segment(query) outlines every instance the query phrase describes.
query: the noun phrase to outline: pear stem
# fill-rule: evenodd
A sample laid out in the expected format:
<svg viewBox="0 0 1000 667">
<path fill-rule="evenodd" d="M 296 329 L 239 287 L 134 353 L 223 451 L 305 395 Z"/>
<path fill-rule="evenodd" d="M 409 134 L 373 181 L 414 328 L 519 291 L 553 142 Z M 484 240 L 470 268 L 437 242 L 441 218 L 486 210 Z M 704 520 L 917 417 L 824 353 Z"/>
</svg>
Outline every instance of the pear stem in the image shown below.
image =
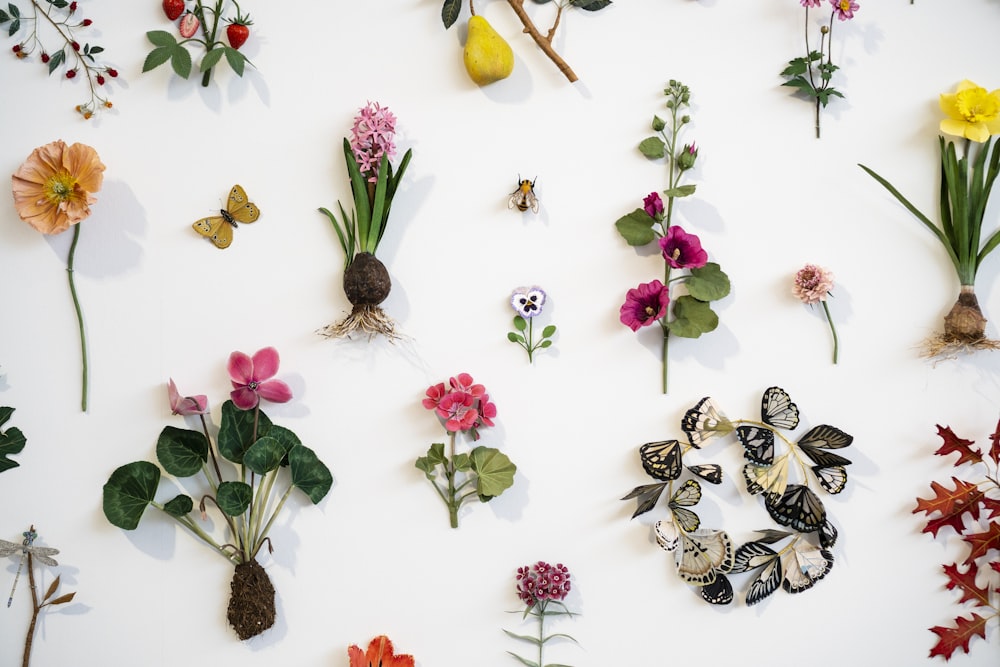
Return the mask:
<svg viewBox="0 0 1000 667">
<path fill-rule="evenodd" d="M 473 3 L 473 0 L 469 0 L 469 8 L 472 16 L 475 16 L 476 14 Z"/>
<path fill-rule="evenodd" d="M 524 32 L 530 35 L 539 47 L 556 65 L 571 83 L 577 81 L 578 77 L 572 69 L 552 47 L 551 40 L 559 20 L 559 14 L 557 14 L 556 21 L 549 33 L 548 39 L 540 33 L 524 9 L 523 4 L 524 0 L 508 0 L 509 4 L 524 26 Z"/>
</svg>

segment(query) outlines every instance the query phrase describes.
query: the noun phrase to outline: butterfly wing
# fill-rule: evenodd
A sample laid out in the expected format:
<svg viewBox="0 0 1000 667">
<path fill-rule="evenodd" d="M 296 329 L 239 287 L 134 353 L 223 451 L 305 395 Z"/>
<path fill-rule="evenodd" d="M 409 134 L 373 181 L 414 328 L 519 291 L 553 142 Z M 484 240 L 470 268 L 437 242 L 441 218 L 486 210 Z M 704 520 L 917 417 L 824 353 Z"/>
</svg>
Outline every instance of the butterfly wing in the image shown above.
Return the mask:
<svg viewBox="0 0 1000 667">
<path fill-rule="evenodd" d="M 700 485 L 694 480 L 688 478 L 673 495 L 670 501 L 670 506 L 692 506 L 697 504 L 700 500 L 702 495 Z"/>
<path fill-rule="evenodd" d="M 853 436 L 849 435 L 837 428 L 829 425 L 823 424 L 810 429 L 807 433 L 800 438 L 799 445 L 809 445 L 825 449 L 837 449 L 849 446 L 853 441 Z"/>
<path fill-rule="evenodd" d="M 723 477 L 721 466 L 717 464 L 699 464 L 695 465 L 687 466 L 687 469 L 693 474 L 712 484 L 716 485 L 721 484 Z"/>
<path fill-rule="evenodd" d="M 715 581 L 709 584 L 700 587 L 701 597 L 711 604 L 720 605 L 729 604 L 733 598 L 733 589 L 731 584 L 727 577 L 721 573 L 717 573 Z"/>
<path fill-rule="evenodd" d="M 836 466 L 845 466 L 851 464 L 850 460 L 827 450 L 807 444 L 799 443 L 798 445 L 801 451 L 807 455 L 813 462 L 819 466 L 825 467 Z"/>
<path fill-rule="evenodd" d="M 680 534 L 682 546 L 676 557 L 678 575 L 687 582 L 701 586 L 713 583 L 719 573 L 727 572 L 732 569 L 734 557 L 732 543 L 729 537 L 724 531 L 718 530 L 704 529 Z"/>
<path fill-rule="evenodd" d="M 784 571 L 784 578 L 781 584 L 785 591 L 793 594 L 805 591 L 812 587 L 815 583 L 825 577 L 832 567 L 833 563 L 832 554 L 824 549 L 817 549 L 805 543 L 802 547 L 797 545 L 783 555 L 781 559 Z"/>
<path fill-rule="evenodd" d="M 681 427 L 687 436 L 691 445 L 698 448 L 706 441 L 718 435 L 725 435 L 733 430 L 733 425 L 717 407 L 711 397 L 705 397 L 692 408 L 687 411 L 682 419 Z"/>
<path fill-rule="evenodd" d="M 741 546 L 737 551 L 735 557 L 734 572 L 748 572 L 761 568 L 756 578 L 751 583 L 746 594 L 746 602 L 748 606 L 758 603 L 777 590 L 782 581 L 782 564 L 778 553 L 759 542 L 751 542 Z"/>
<path fill-rule="evenodd" d="M 231 245 L 233 238 L 233 227 L 221 216 L 210 216 L 196 221 L 192 226 L 198 233 L 210 239 L 217 248 L 226 249 Z"/>
<path fill-rule="evenodd" d="M 843 466 L 820 466 L 811 466 L 811 468 L 821 486 L 828 492 L 832 494 L 839 494 L 845 487 L 848 479 L 846 471 Z"/>
<path fill-rule="evenodd" d="M 738 438 L 744 449 L 745 458 L 759 465 L 772 465 L 774 458 L 774 432 L 769 429 L 756 426 L 741 425 L 736 429 Z"/>
<path fill-rule="evenodd" d="M 670 504 L 669 506 L 675 521 L 683 532 L 689 533 L 697 530 L 700 525 L 700 519 L 696 513 L 684 507 L 678 506 L 674 504 Z"/>
<path fill-rule="evenodd" d="M 654 532 L 657 543 L 660 547 L 669 552 L 674 551 L 679 544 L 680 536 L 677 526 L 671 521 L 659 520 L 654 526 Z"/>
<path fill-rule="evenodd" d="M 677 440 L 664 441 L 645 443 L 640 448 L 640 455 L 643 467 L 648 474 L 656 479 L 667 481 L 677 479 L 682 471 L 682 454 L 680 444 Z"/>
<path fill-rule="evenodd" d="M 783 494 L 773 502 L 766 502 L 765 505 L 772 518 L 779 524 L 790 527 L 800 532 L 811 532 L 819 530 L 824 524 L 826 520 L 826 511 L 818 496 L 807 487 L 799 484 L 789 484 Z"/>
<path fill-rule="evenodd" d="M 797 407 L 791 400 L 788 394 L 781 387 L 773 386 L 766 390 L 762 397 L 761 410 L 762 421 L 770 426 L 789 430 L 796 428 L 799 422 L 799 411 Z"/>
<path fill-rule="evenodd" d="M 260 209 L 253 203 L 249 201 L 246 193 L 242 186 L 237 184 L 231 189 L 227 203 L 227 211 L 236 221 L 247 224 L 255 222 L 260 217 Z"/>
<path fill-rule="evenodd" d="M 631 518 L 634 518 L 653 509 L 660 496 L 667 485 L 666 483 L 657 483 L 636 487 L 620 500 L 637 499 L 637 508 Z"/>
</svg>

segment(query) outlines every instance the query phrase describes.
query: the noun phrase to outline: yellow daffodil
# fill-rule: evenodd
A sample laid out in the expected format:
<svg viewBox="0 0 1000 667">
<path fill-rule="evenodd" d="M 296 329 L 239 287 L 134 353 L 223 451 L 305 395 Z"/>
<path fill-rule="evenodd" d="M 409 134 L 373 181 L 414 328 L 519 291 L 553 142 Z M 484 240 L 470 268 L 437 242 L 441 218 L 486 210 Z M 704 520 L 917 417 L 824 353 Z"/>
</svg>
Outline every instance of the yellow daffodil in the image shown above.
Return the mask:
<svg viewBox="0 0 1000 667">
<path fill-rule="evenodd" d="M 976 142 L 983 142 L 993 135 L 1000 134 L 1000 89 L 990 92 L 967 79 L 957 85 L 956 93 L 940 94 L 940 108 L 949 117 L 940 121 L 940 131 L 949 135 L 964 137 Z"/>
</svg>

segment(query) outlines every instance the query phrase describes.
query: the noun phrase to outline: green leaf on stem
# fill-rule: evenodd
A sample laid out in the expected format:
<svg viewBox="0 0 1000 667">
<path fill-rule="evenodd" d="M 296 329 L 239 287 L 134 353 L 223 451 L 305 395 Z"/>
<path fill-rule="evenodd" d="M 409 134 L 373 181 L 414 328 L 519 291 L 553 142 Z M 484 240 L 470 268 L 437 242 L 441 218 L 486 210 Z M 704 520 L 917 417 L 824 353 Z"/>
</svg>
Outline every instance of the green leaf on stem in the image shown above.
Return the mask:
<svg viewBox="0 0 1000 667">
<path fill-rule="evenodd" d="M 690 295 L 684 295 L 674 301 L 673 312 L 675 319 L 668 323 L 668 327 L 671 333 L 680 337 L 691 338 L 697 338 L 704 333 L 710 332 L 716 329 L 718 325 L 718 316 L 711 308 L 708 303 L 701 301 Z"/>
<path fill-rule="evenodd" d="M 192 67 L 192 59 L 189 51 L 182 46 L 178 45 L 172 49 L 170 57 L 172 68 L 177 75 L 185 79 L 189 77 Z"/>
<path fill-rule="evenodd" d="M 254 443 L 254 410 L 241 410 L 234 405 L 232 401 L 228 400 L 223 404 L 220 429 L 217 441 L 219 453 L 228 460 L 237 464 L 242 464 L 245 453 Z M 263 411 L 259 411 L 257 419 L 257 438 L 268 435 L 272 427 L 272 423 Z"/>
<path fill-rule="evenodd" d="M 159 47 L 152 50 L 146 57 L 143 65 L 142 72 L 147 72 L 165 63 L 171 58 L 172 51 L 169 47 Z M 52 61 L 50 59 L 50 66 Z"/>
<path fill-rule="evenodd" d="M 555 325 L 549 325 L 543 328 L 542 335 L 543 338 L 547 338 L 551 337 L 555 333 L 557 329 Z"/>
<path fill-rule="evenodd" d="M 653 130 L 659 132 L 663 130 L 666 126 L 665 121 L 658 116 L 654 115 L 651 125 Z"/>
<path fill-rule="evenodd" d="M 445 0 L 443 5 L 441 14 L 443 23 L 446 29 L 450 28 L 456 21 L 460 13 L 462 5 L 462 0 Z"/>
<path fill-rule="evenodd" d="M 164 31 L 150 31 L 146 33 L 148 39 L 154 46 L 161 47 L 172 47 L 177 45 L 177 42 L 175 38 L 171 33 Z"/>
<path fill-rule="evenodd" d="M 292 484 L 304 492 L 314 504 L 318 504 L 325 496 L 331 488 L 333 481 L 332 473 L 326 465 L 318 459 L 314 451 L 300 443 L 289 450 L 288 455 Z"/>
<path fill-rule="evenodd" d="M 499 495 L 512 485 L 516 467 L 505 454 L 494 448 L 480 446 L 473 449 L 471 453 L 472 470 L 477 474 L 477 490 L 481 501 L 486 502 Z"/>
<path fill-rule="evenodd" d="M 471 470 L 472 464 L 469 454 L 464 453 L 460 453 L 455 455 L 453 462 L 456 471 L 461 471 L 463 472 Z"/>
<path fill-rule="evenodd" d="M 48 73 L 50 74 L 62 64 L 65 60 L 65 50 L 61 50 L 51 55 L 48 65 Z"/>
<path fill-rule="evenodd" d="M 238 50 L 230 47 L 223 47 L 226 59 L 232 69 L 238 76 L 242 77 L 244 73 L 245 65 L 247 61 L 246 57 Z"/>
<path fill-rule="evenodd" d="M 216 48 L 207 52 L 202 59 L 199 68 L 201 72 L 205 72 L 209 70 L 217 64 L 225 53 L 222 48 Z"/>
<path fill-rule="evenodd" d="M 805 78 L 801 76 L 797 76 L 785 82 L 781 85 L 795 88 L 804 94 L 810 97 L 817 97 L 817 92 L 811 83 Z"/>
<path fill-rule="evenodd" d="M 507 630 L 503 629 L 504 633 L 509 637 L 528 642 L 533 644 L 537 646 L 541 644 L 541 640 L 536 636 L 524 635 L 517 634 Z"/>
<path fill-rule="evenodd" d="M 540 667 L 538 663 L 533 661 L 528 660 L 508 650 L 508 654 L 514 657 L 524 665 L 528 667 Z"/>
<path fill-rule="evenodd" d="M 664 193 L 667 197 L 676 198 L 686 197 L 694 194 L 696 190 L 696 185 L 692 184 L 685 185 L 672 188 L 665 190 Z"/>
<path fill-rule="evenodd" d="M 515 315 L 513 319 L 513 325 L 517 330 L 522 332 L 526 330 L 527 326 L 527 321 L 523 317 L 519 315 Z"/>
<path fill-rule="evenodd" d="M 208 443 L 204 435 L 200 432 L 192 430 L 166 426 L 161 432 L 157 440 L 156 451 L 157 458 L 160 464 L 166 472 L 179 478 L 189 477 L 199 472 L 207 460 L 208 452 Z"/>
<path fill-rule="evenodd" d="M 243 482 L 235 481 L 226 481 L 219 484 L 216 500 L 221 511 L 225 514 L 232 517 L 240 516 L 249 508 L 253 495 L 253 490 L 251 486 Z"/>
<path fill-rule="evenodd" d="M 655 221 L 643 208 L 636 208 L 635 210 L 617 220 L 615 224 L 618 231 L 630 246 L 644 246 L 656 239 L 656 234 L 652 228 Z"/>
<path fill-rule="evenodd" d="M 191 512 L 193 508 L 193 500 L 188 496 L 184 494 L 180 494 L 168 502 L 164 504 L 164 511 L 177 518 L 184 516 Z"/>
<path fill-rule="evenodd" d="M 542 349 L 550 347 L 553 343 L 553 341 L 549 340 L 544 340 L 536 347 L 542 348 Z"/>
<path fill-rule="evenodd" d="M 708 262 L 703 267 L 690 270 L 690 276 L 686 282 L 689 294 L 701 301 L 712 301 L 720 299 L 728 295 L 731 288 L 729 277 L 721 269 L 718 263 Z"/>
<path fill-rule="evenodd" d="M 153 502 L 160 478 L 160 469 L 152 463 L 144 461 L 137 461 L 117 468 L 103 487 L 103 510 L 106 517 L 111 524 L 126 530 L 136 529 L 146 507 Z"/>
<path fill-rule="evenodd" d="M 26 438 L 19 429 L 15 427 L 11 427 L 5 431 L 0 431 L 0 472 L 19 466 L 19 463 L 13 461 L 6 457 L 12 454 L 20 453 L 26 445 Z M 15 408 L 7 407 L 0 407 L 0 429 L 9 420 Z"/>
<path fill-rule="evenodd" d="M 525 343 L 524 337 L 514 332 L 508 332 L 507 337 L 509 341 L 516 343 L 521 343 L 521 344 Z"/>
<path fill-rule="evenodd" d="M 243 460 L 244 465 L 255 473 L 263 475 L 278 468 L 289 451 L 280 441 L 270 435 L 258 439 L 245 453 Z M 272 434 L 277 427 L 273 427 Z"/>
<path fill-rule="evenodd" d="M 645 139 L 641 141 L 638 147 L 641 153 L 648 158 L 653 159 L 663 158 L 666 154 L 665 150 L 666 146 L 661 138 L 653 136 Z"/>
<path fill-rule="evenodd" d="M 13 36 L 19 30 L 20 26 L 20 19 L 14 19 L 11 24 L 8 31 L 8 36 Z"/>
</svg>

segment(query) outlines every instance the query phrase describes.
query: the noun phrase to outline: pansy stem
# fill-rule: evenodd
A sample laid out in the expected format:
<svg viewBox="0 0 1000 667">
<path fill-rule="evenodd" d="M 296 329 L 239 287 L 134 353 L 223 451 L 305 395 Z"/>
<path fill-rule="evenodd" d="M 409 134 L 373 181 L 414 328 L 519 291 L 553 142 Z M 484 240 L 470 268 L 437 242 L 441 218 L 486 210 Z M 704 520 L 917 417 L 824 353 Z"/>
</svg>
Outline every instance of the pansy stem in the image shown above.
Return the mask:
<svg viewBox="0 0 1000 667">
<path fill-rule="evenodd" d="M 529 364 L 533 362 L 533 353 L 534 349 L 533 340 L 533 322 L 534 318 L 528 318 L 528 333 L 526 349 L 528 354 L 529 360 Z"/>
<path fill-rule="evenodd" d="M 838 359 L 838 349 L 839 345 L 838 338 L 834 323 L 826 301 L 825 299 L 820 303 L 822 303 L 823 308 L 830 327 L 833 339 L 833 363 L 837 365 Z"/>
<path fill-rule="evenodd" d="M 69 285 L 78 322 L 82 360 L 82 387 L 81 410 L 86 412 L 88 408 L 88 388 L 89 380 L 87 344 L 82 312 L 75 286 L 74 275 L 74 259 L 81 226 L 77 223 L 74 227 L 74 233 L 68 256 L 67 269 Z"/>
</svg>

